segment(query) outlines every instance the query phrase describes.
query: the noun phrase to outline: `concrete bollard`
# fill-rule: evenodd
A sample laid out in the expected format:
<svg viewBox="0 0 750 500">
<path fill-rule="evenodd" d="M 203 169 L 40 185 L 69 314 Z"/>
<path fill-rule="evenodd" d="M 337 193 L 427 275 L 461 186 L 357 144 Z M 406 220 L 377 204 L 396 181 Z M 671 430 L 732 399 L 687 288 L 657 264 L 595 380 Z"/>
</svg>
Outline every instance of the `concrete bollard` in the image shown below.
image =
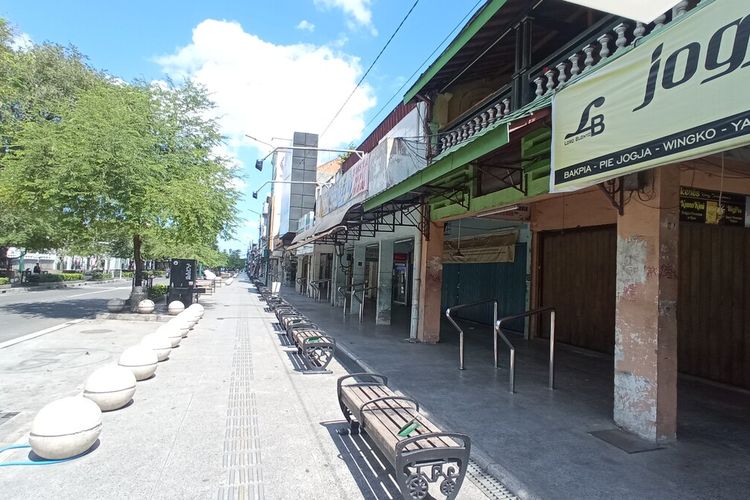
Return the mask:
<svg viewBox="0 0 750 500">
<path fill-rule="evenodd" d="M 154 375 L 158 365 L 158 356 L 154 351 L 141 345 L 136 345 L 125 350 L 120 357 L 118 364 L 130 370 L 138 381 L 147 379 Z"/>
<path fill-rule="evenodd" d="M 33 421 L 29 438 L 29 442 L 33 451 L 39 456 L 46 459 L 65 459 L 79 455 L 90 449 L 100 435 L 102 424 L 100 407 L 92 401 L 80 396 L 62 398 L 51 402 L 38 412 Z"/>
<path fill-rule="evenodd" d="M 175 316 L 181 313 L 185 310 L 185 307 L 183 303 L 179 301 L 173 301 L 169 303 L 168 308 L 168 314 L 172 316 Z"/>
<path fill-rule="evenodd" d="M 171 343 L 171 347 L 174 348 L 178 346 L 182 340 L 182 336 L 183 332 L 174 324 L 167 323 L 167 324 L 162 325 L 157 329 L 155 333 L 161 335 L 165 335 Z"/>
<path fill-rule="evenodd" d="M 107 365 L 96 370 L 87 378 L 84 388 L 83 396 L 95 402 L 102 411 L 111 411 L 121 408 L 130 402 L 136 389 L 136 378 L 132 371 L 124 367 L 116 365 Z"/>
<path fill-rule="evenodd" d="M 138 312 L 141 314 L 150 314 L 155 310 L 155 306 L 154 302 L 148 299 L 146 299 L 139 302 L 138 307 Z"/>
<path fill-rule="evenodd" d="M 141 345 L 155 352 L 159 361 L 165 361 L 169 357 L 171 350 L 171 341 L 163 335 L 153 333 L 151 334 L 145 335 L 141 341 Z"/>
</svg>

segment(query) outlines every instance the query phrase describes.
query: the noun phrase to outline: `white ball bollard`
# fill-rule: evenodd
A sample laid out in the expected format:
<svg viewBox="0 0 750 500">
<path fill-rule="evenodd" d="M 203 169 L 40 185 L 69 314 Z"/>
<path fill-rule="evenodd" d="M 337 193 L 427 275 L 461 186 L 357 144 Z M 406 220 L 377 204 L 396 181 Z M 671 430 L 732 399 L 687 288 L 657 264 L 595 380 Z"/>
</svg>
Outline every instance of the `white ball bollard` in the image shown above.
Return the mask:
<svg viewBox="0 0 750 500">
<path fill-rule="evenodd" d="M 198 318 L 191 313 L 186 311 L 178 315 L 177 319 L 184 322 L 190 324 L 190 328 L 191 330 L 198 321 Z"/>
<path fill-rule="evenodd" d="M 138 307 L 138 312 L 141 314 L 150 314 L 155 310 L 155 306 L 154 302 L 148 299 L 146 299 L 139 302 Z"/>
<path fill-rule="evenodd" d="M 169 339 L 172 348 L 177 347 L 180 343 L 182 339 L 182 331 L 176 327 L 176 325 L 167 323 L 163 325 L 159 326 L 155 333 L 158 334 L 163 335 Z"/>
<path fill-rule="evenodd" d="M 175 316 L 181 313 L 185 310 L 185 307 L 183 303 L 179 301 L 173 301 L 169 303 L 168 308 L 168 314 L 172 316 Z"/>
<path fill-rule="evenodd" d="M 126 305 L 126 300 L 119 298 L 112 298 L 107 303 L 107 308 L 109 312 L 113 313 L 117 313 L 121 312 L 125 309 Z"/>
<path fill-rule="evenodd" d="M 166 337 L 162 335 L 153 333 L 144 336 L 141 341 L 141 345 L 155 352 L 159 361 L 165 361 L 169 357 L 171 350 L 171 341 Z"/>
<path fill-rule="evenodd" d="M 124 367 L 116 365 L 107 365 L 96 370 L 87 378 L 84 388 L 83 396 L 95 402 L 102 411 L 111 411 L 121 408 L 130 402 L 136 389 L 136 378 L 132 371 Z"/>
<path fill-rule="evenodd" d="M 199 318 L 203 317 L 205 311 L 203 306 L 197 303 L 191 305 L 185 310 L 190 311 L 195 311 Z"/>
<path fill-rule="evenodd" d="M 141 345 L 137 345 L 127 348 L 121 355 L 119 361 L 119 365 L 130 370 L 138 381 L 147 379 L 153 376 L 157 368 L 159 360 L 157 354 L 152 350 Z"/>
<path fill-rule="evenodd" d="M 178 317 L 171 319 L 167 324 L 172 326 L 180 331 L 182 338 L 186 338 L 191 327 L 189 323 L 185 321 L 178 316 Z"/>
<path fill-rule="evenodd" d="M 100 407 L 95 403 L 85 397 L 76 396 L 60 399 L 49 403 L 38 412 L 33 421 L 29 438 L 29 442 L 34 453 L 45 459 L 64 459 L 74 457 L 81 454 L 90 449 L 100 435 L 102 424 Z"/>
</svg>

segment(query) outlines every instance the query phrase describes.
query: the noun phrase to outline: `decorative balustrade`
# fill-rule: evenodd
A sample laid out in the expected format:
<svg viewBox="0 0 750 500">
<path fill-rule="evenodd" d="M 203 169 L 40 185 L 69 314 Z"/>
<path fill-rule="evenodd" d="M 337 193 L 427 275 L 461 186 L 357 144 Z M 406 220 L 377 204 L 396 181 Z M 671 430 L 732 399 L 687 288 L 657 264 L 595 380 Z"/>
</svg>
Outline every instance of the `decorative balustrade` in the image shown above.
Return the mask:
<svg viewBox="0 0 750 500">
<path fill-rule="evenodd" d="M 639 40 L 648 34 L 662 28 L 670 22 L 685 14 L 692 7 L 690 2 L 682 0 L 672 10 L 658 17 L 653 23 L 646 25 L 640 22 L 624 21 L 614 26 L 606 28 L 606 31 L 595 37 L 595 41 L 590 41 L 583 46 L 579 46 L 557 63 L 553 62 L 531 71 L 530 80 L 533 84 L 535 99 L 541 98 L 561 89 L 579 76 L 591 70 L 611 56 L 635 44 Z M 698 0 L 698 5 L 706 0 Z"/>
<path fill-rule="evenodd" d="M 531 87 L 532 94 L 526 102 L 511 102 L 512 85 L 508 85 L 499 91 L 492 100 L 464 118 L 457 124 L 439 133 L 437 140 L 435 156 L 457 145 L 469 140 L 512 112 L 535 100 L 548 96 L 588 72 L 613 55 L 637 43 L 640 39 L 657 30 L 683 15 L 691 9 L 692 2 L 682 0 L 672 10 L 664 14 L 648 25 L 633 21 L 612 22 L 600 26 L 601 31 L 598 35 L 595 30 L 588 35 L 583 43 L 575 44 L 558 52 L 543 64 L 531 68 L 527 73 L 528 83 Z M 698 5 L 707 0 L 698 0 Z"/>
<path fill-rule="evenodd" d="M 463 120 L 459 124 L 440 133 L 438 140 L 438 153 L 442 152 L 456 145 L 468 140 L 509 114 L 512 109 L 511 107 L 510 86 L 502 91 L 491 101 L 473 114 Z"/>
</svg>

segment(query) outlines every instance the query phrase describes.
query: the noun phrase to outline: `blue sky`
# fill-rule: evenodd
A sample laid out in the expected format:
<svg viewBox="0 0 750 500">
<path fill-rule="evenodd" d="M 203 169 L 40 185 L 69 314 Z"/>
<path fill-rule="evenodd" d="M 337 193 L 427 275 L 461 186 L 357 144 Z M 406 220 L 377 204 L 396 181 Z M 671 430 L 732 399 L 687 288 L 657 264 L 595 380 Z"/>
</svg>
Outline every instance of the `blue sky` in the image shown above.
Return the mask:
<svg viewBox="0 0 750 500">
<path fill-rule="evenodd" d="M 269 142 L 272 137 L 290 137 L 293 131 L 321 132 L 414 2 L 399 0 L 281 0 L 149 1 L 110 2 L 33 0 L 27 2 L 0 0 L 0 15 L 35 43 L 46 41 L 77 46 L 93 66 L 130 82 L 134 79 L 193 78 L 207 86 L 218 104 L 223 130 L 228 139 L 226 152 L 237 159 L 238 185 L 246 195 L 240 206 L 243 220 L 234 240 L 221 243 L 223 248 L 246 248 L 250 239 L 257 239 L 257 217 L 252 211 L 260 211 L 260 201 L 268 186 L 255 201 L 249 194 L 270 177 L 270 165 L 261 173 L 254 169 L 255 158 L 265 155 L 269 149 L 244 137 L 244 132 Z M 384 104 L 466 14 L 477 7 L 478 0 L 421 0 L 354 98 L 320 142 L 323 147 L 359 142 L 385 115 L 366 126 Z M 385 113 L 399 101 L 394 100 Z"/>
</svg>

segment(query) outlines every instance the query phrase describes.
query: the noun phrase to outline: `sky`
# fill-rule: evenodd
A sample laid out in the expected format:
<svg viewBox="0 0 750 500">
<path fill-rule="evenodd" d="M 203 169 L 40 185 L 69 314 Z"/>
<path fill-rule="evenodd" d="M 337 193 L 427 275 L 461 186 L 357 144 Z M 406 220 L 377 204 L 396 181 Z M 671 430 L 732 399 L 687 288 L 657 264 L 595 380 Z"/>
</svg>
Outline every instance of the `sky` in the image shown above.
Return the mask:
<svg viewBox="0 0 750 500">
<path fill-rule="evenodd" d="M 250 194 L 271 178 L 271 166 L 268 160 L 262 173 L 254 168 L 255 160 L 266 155 L 271 148 L 245 136 L 249 135 L 278 146 L 295 131 L 322 133 L 408 11 L 413 0 L 217 0 L 98 2 L 78 0 L 0 0 L 0 14 L 18 31 L 18 44 L 49 42 L 76 46 L 94 67 L 126 81 L 182 80 L 189 78 L 206 85 L 215 104 L 226 143 L 224 153 L 233 158 L 237 174 L 235 185 L 244 195 L 239 205 L 241 221 L 233 239 L 220 242 L 221 249 L 245 249 L 258 235 L 258 214 L 271 185 L 263 187 L 256 201 Z M 351 100 L 320 139 L 319 146 L 337 148 L 358 145 L 402 98 L 406 90 L 425 68 L 408 80 L 466 15 L 477 10 L 484 0 L 421 0 Z M 319 163 L 333 158 L 320 154 Z"/>
</svg>

